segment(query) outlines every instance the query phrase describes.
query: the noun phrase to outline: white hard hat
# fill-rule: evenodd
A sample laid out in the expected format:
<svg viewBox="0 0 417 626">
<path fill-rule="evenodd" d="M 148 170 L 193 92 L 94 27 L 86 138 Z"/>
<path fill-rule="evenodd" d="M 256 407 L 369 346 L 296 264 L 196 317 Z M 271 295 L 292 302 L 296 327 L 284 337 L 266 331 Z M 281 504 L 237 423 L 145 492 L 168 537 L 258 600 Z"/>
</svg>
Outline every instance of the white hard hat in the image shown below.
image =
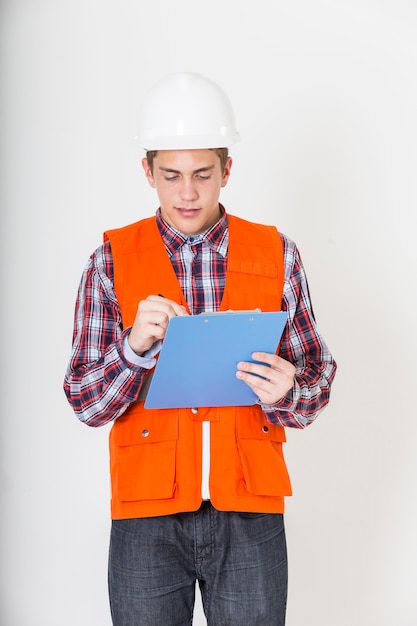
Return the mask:
<svg viewBox="0 0 417 626">
<path fill-rule="evenodd" d="M 149 92 L 143 101 L 139 119 L 138 140 L 145 150 L 171 150 L 217 148 L 229 147 L 240 139 L 236 130 L 233 110 L 227 96 L 217 84 L 197 73 L 176 73 L 161 80 Z"/>
</svg>

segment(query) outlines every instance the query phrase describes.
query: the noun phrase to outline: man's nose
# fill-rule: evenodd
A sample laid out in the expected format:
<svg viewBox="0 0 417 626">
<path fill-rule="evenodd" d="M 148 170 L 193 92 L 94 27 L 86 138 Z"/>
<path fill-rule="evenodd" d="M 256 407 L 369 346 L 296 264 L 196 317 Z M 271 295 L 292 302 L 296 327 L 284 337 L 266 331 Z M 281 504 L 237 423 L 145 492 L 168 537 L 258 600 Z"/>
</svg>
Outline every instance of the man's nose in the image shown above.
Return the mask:
<svg viewBox="0 0 417 626">
<path fill-rule="evenodd" d="M 194 182 L 192 179 L 184 178 L 182 181 L 180 191 L 180 196 L 182 200 L 191 201 L 198 199 L 198 193 Z"/>
</svg>

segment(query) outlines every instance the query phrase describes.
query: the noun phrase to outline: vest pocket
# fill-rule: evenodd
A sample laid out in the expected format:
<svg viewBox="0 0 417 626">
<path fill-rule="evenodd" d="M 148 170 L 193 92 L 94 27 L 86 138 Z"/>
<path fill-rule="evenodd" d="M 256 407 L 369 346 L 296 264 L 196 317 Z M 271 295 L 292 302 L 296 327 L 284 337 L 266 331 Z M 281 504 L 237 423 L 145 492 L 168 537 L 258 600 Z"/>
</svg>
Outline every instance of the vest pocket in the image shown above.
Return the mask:
<svg viewBox="0 0 417 626">
<path fill-rule="evenodd" d="M 238 495 L 281 496 L 291 495 L 292 491 L 289 477 L 283 454 L 282 444 L 285 440 L 285 432 L 282 427 L 268 424 L 264 421 L 263 417 L 259 415 L 244 419 L 239 419 L 237 423 L 237 440 L 241 469 L 241 475 L 238 484 Z"/>
<path fill-rule="evenodd" d="M 146 413 L 135 417 L 133 429 L 131 423 L 125 433 L 122 425 L 121 432 L 115 433 L 112 450 L 114 456 L 111 461 L 113 481 L 113 497 L 121 501 L 138 501 L 143 500 L 166 499 L 174 497 L 176 492 L 175 474 L 178 431 L 178 418 L 171 414 L 165 417 L 160 413 L 156 416 L 151 410 Z M 117 421 L 112 430 L 117 430 Z"/>
</svg>

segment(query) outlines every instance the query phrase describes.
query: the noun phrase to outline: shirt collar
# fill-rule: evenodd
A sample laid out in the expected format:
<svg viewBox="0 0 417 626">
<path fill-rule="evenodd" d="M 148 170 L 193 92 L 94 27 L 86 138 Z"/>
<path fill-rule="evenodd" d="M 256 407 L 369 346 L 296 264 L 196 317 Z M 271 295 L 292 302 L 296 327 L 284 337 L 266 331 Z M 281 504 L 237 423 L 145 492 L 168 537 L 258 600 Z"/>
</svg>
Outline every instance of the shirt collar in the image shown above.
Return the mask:
<svg viewBox="0 0 417 626">
<path fill-rule="evenodd" d="M 227 215 L 224 208 L 220 203 L 221 216 L 217 222 L 205 232 L 197 235 L 189 236 L 182 233 L 164 221 L 162 217 L 160 207 L 156 213 L 156 222 L 164 244 L 170 257 L 180 248 L 187 243 L 191 245 L 203 242 L 209 246 L 224 257 L 227 255 L 228 233 Z"/>
</svg>

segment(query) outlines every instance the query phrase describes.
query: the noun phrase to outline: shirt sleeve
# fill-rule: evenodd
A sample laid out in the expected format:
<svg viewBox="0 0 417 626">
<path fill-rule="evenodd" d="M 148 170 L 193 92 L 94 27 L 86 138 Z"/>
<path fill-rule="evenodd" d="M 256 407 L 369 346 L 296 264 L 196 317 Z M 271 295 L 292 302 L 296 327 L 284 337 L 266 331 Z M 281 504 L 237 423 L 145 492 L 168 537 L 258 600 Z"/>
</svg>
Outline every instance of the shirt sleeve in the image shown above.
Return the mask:
<svg viewBox="0 0 417 626">
<path fill-rule="evenodd" d="M 277 424 L 287 427 L 304 428 L 313 422 L 328 403 L 331 385 L 336 372 L 336 363 L 317 327 L 312 306 L 306 275 L 299 252 L 295 244 L 285 236 L 281 235 L 283 241 L 285 274 L 282 309 L 288 311 L 288 322 L 281 339 L 279 355 L 294 364 L 296 368 L 294 386 L 280 401 L 273 405 L 261 404 L 266 420 L 270 423 Z"/>
<path fill-rule="evenodd" d="M 113 262 L 109 243 L 105 243 L 97 249 L 89 259 L 82 276 L 76 301 L 72 352 L 64 383 L 64 390 L 68 400 L 78 418 L 90 426 L 100 426 L 117 418 L 126 410 L 131 403 L 137 400 L 144 378 L 155 363 L 154 352 L 143 358 L 135 355 L 128 359 L 129 352 L 123 347 L 130 329 L 122 329 L 120 308 L 116 298 L 113 283 Z"/>
</svg>

